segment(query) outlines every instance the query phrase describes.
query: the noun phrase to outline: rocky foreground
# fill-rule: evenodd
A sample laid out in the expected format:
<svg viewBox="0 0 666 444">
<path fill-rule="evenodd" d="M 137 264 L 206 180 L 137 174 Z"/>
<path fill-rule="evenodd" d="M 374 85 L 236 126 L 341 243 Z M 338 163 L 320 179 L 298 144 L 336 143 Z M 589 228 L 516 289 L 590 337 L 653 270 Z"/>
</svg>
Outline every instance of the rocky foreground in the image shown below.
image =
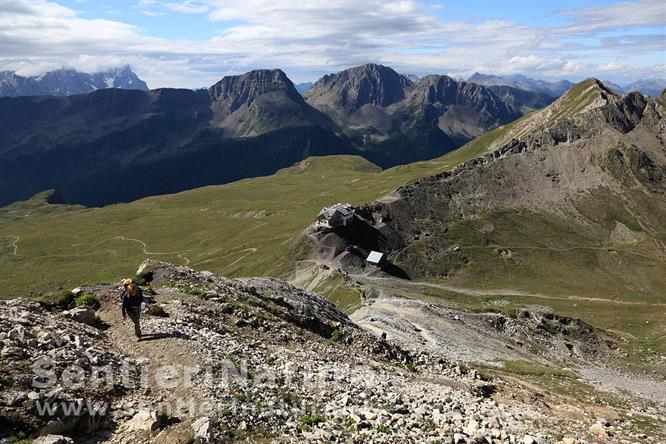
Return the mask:
<svg viewBox="0 0 666 444">
<path fill-rule="evenodd" d="M 122 324 L 116 287 L 105 285 L 77 288 L 72 299 L 36 302 L 20 300 L 0 301 L 0 386 L 3 392 L 0 407 L 0 443 L 12 443 L 32 438 L 39 443 L 95 442 L 132 443 L 253 442 L 496 443 L 659 442 L 659 429 L 651 437 L 624 419 L 605 419 L 592 410 L 574 416 L 553 408 L 513 381 L 485 378 L 482 373 L 426 353 L 408 352 L 386 340 L 364 331 L 325 299 L 275 279 L 230 279 L 147 260 L 138 271 L 148 298 L 143 320 L 144 338 L 139 342 L 132 336 L 130 324 Z M 658 411 L 650 417 L 658 421 Z"/>
</svg>

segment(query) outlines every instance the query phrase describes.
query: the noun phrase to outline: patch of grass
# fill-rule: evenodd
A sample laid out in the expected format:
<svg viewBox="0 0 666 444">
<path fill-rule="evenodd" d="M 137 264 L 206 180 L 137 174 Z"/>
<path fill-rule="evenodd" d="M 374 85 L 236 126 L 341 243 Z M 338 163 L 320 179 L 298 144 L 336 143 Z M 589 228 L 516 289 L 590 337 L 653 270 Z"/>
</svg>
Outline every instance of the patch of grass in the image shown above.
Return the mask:
<svg viewBox="0 0 666 444">
<path fill-rule="evenodd" d="M 206 295 L 205 291 L 188 283 L 184 282 L 180 282 L 168 281 L 165 285 L 171 288 L 174 288 L 185 294 L 204 298 Z"/>
<path fill-rule="evenodd" d="M 342 425 L 346 428 L 351 428 L 355 426 L 356 422 L 356 420 L 350 416 L 345 416 L 341 421 Z"/>
<path fill-rule="evenodd" d="M 339 342 L 343 337 L 343 333 L 339 328 L 335 328 L 332 332 L 330 338 L 333 342 Z"/>
<path fill-rule="evenodd" d="M 38 298 L 39 301 L 48 305 L 54 305 L 62 309 L 67 309 L 73 307 L 75 296 L 70 290 L 66 290 L 62 289 L 51 293 L 48 293 Z"/>
<path fill-rule="evenodd" d="M 296 394 L 291 393 L 289 392 L 285 392 L 280 395 L 280 401 L 289 406 L 297 405 L 301 403 L 301 398 Z"/>
<path fill-rule="evenodd" d="M 31 439 L 26 439 L 25 436 L 17 435 L 18 436 L 13 436 L 8 438 L 8 444 L 29 444 L 33 442 Z"/>
<path fill-rule="evenodd" d="M 299 428 L 302 430 L 306 430 L 320 423 L 325 422 L 325 417 L 320 414 L 314 414 L 312 415 L 307 415 L 300 418 L 299 423 Z"/>
<path fill-rule="evenodd" d="M 392 429 L 388 426 L 383 424 L 379 424 L 376 428 L 380 433 L 388 434 L 392 434 Z"/>
<path fill-rule="evenodd" d="M 503 366 L 499 368 L 493 367 L 482 367 L 484 372 L 505 377 L 514 377 L 519 381 L 534 384 L 542 389 L 544 394 L 561 396 L 586 404 L 592 402 L 620 409 L 626 408 L 624 400 L 608 392 L 598 390 L 593 386 L 583 382 L 574 373 L 554 367 L 547 367 L 537 363 L 528 361 L 503 361 Z"/>
<path fill-rule="evenodd" d="M 84 293 L 78 297 L 74 300 L 74 304 L 76 307 L 87 306 L 91 307 L 95 309 L 99 308 L 100 304 L 93 295 L 88 293 Z"/>
<path fill-rule="evenodd" d="M 320 281 L 313 289 L 314 292 L 320 294 L 333 303 L 342 311 L 348 314 L 352 313 L 361 306 L 361 295 L 358 289 L 346 284 L 341 274 L 337 271 L 324 271 L 318 270 L 309 278 L 313 280 L 317 277 L 316 273 L 331 273 Z"/>
<path fill-rule="evenodd" d="M 417 373 L 418 371 L 418 370 L 413 363 L 407 363 L 403 366 L 408 370 L 413 373 Z"/>
</svg>

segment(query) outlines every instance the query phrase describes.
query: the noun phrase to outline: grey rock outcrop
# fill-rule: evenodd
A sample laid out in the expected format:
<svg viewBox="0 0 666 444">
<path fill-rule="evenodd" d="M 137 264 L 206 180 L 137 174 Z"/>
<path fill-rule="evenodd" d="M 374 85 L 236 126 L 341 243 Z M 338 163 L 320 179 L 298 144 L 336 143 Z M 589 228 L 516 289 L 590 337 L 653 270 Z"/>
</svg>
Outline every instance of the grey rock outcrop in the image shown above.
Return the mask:
<svg viewBox="0 0 666 444">
<path fill-rule="evenodd" d="M 63 315 L 82 323 L 93 326 L 96 322 L 95 311 L 92 307 L 84 306 L 82 307 L 77 307 L 67 311 L 63 312 Z"/>
</svg>

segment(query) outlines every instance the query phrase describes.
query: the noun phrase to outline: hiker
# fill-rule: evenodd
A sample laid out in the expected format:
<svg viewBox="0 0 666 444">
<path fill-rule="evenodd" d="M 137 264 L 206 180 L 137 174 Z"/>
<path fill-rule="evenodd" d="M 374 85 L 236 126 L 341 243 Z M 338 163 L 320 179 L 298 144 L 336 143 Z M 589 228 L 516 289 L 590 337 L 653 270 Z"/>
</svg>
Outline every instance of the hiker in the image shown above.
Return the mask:
<svg viewBox="0 0 666 444">
<path fill-rule="evenodd" d="M 126 320 L 128 315 L 134 324 L 134 331 L 136 336 L 140 339 L 142 335 L 140 325 L 140 320 L 141 306 L 144 301 L 142 290 L 132 279 L 125 279 L 121 282 L 124 288 L 121 292 L 121 300 L 123 320 Z"/>
</svg>

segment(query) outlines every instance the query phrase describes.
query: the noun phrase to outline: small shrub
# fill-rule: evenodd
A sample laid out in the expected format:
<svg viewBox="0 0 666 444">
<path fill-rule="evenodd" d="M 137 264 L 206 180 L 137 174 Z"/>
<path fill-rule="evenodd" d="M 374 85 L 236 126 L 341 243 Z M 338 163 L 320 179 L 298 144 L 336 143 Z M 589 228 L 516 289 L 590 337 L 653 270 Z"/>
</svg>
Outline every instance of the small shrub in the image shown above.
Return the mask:
<svg viewBox="0 0 666 444">
<path fill-rule="evenodd" d="M 196 296 L 203 298 L 206 297 L 206 292 L 199 288 L 193 286 L 188 283 L 184 282 L 177 282 L 169 281 L 167 284 L 168 287 L 175 288 L 185 294 Z"/>
<path fill-rule="evenodd" d="M 238 390 L 239 391 L 232 392 L 232 396 L 239 402 L 243 403 L 247 401 L 248 398 L 245 392 Z"/>
<path fill-rule="evenodd" d="M 287 405 L 296 405 L 300 403 L 300 397 L 291 393 L 283 393 L 280 397 L 281 401 Z"/>
<path fill-rule="evenodd" d="M 342 424 L 347 428 L 352 428 L 356 423 L 355 419 L 353 417 L 349 416 L 348 416 L 344 418 L 343 417 Z"/>
<path fill-rule="evenodd" d="M 432 429 L 436 428 L 436 425 L 433 420 L 429 418 L 425 418 L 422 422 L 424 427 L 427 429 Z"/>
<path fill-rule="evenodd" d="M 302 429 L 305 428 L 309 428 L 325 421 L 325 417 L 323 415 L 315 414 L 313 415 L 307 415 L 301 418 L 300 421 L 300 425 Z"/>
<path fill-rule="evenodd" d="M 74 304 L 76 307 L 87 306 L 93 307 L 95 309 L 99 308 L 100 304 L 94 297 L 92 294 L 85 293 L 78 297 L 74 300 Z"/>
<path fill-rule="evenodd" d="M 335 342 L 339 342 L 342 339 L 343 335 L 342 331 L 340 329 L 336 328 L 332 331 L 330 338 L 331 340 Z"/>
<path fill-rule="evenodd" d="M 417 369 L 413 363 L 406 363 L 405 366 L 410 372 L 417 373 Z"/>
<path fill-rule="evenodd" d="M 381 424 L 377 426 L 377 430 L 381 433 L 387 434 L 391 434 L 392 432 L 392 431 L 389 426 L 388 426 Z"/>
</svg>

